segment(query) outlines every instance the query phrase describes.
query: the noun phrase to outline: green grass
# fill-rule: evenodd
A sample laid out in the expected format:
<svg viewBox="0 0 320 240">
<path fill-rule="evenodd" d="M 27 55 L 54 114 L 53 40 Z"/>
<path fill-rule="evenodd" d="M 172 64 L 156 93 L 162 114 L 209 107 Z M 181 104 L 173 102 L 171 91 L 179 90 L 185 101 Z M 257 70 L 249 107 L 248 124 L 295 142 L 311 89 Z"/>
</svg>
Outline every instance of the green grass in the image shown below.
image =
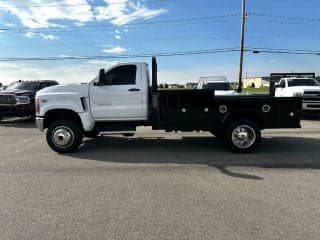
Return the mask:
<svg viewBox="0 0 320 240">
<path fill-rule="evenodd" d="M 268 87 L 264 87 L 262 88 L 244 88 L 242 91 L 242 93 L 257 94 L 267 94 L 269 93 L 269 89 Z"/>
<path fill-rule="evenodd" d="M 247 94 L 267 94 L 269 93 L 269 89 L 268 87 L 264 87 L 262 88 L 244 88 L 242 91 L 242 93 Z M 193 90 L 195 89 L 189 88 L 159 88 L 159 90 Z"/>
</svg>

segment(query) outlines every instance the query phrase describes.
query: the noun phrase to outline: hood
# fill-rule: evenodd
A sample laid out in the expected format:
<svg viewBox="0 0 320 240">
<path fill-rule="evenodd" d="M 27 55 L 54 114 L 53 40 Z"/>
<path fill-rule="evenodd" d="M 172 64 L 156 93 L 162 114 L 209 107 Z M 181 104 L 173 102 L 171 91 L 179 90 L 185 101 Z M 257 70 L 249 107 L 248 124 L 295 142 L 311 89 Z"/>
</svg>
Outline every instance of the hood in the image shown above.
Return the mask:
<svg viewBox="0 0 320 240">
<path fill-rule="evenodd" d="M 23 95 L 27 95 L 29 96 L 35 94 L 35 91 L 29 90 L 13 89 L 8 89 L 0 91 L 0 95 L 10 95 L 8 94 L 12 95 L 13 94 L 19 96 Z"/>
<path fill-rule="evenodd" d="M 290 90 L 291 88 L 294 92 L 298 92 L 311 91 L 320 91 L 320 86 L 295 86 L 293 87 L 289 87 Z"/>
<path fill-rule="evenodd" d="M 37 92 L 37 96 L 42 96 L 42 95 L 58 93 L 69 94 L 76 94 L 74 93 L 81 95 L 82 97 L 86 97 L 88 96 L 89 84 L 69 84 L 67 85 L 58 85 L 49 87 L 41 90 Z"/>
</svg>

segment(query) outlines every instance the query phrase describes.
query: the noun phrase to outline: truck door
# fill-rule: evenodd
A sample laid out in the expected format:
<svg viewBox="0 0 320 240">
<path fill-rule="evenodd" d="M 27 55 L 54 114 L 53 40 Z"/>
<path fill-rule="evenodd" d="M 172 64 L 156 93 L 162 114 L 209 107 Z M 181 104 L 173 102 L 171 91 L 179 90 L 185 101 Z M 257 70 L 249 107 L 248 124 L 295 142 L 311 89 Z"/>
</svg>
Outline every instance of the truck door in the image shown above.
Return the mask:
<svg viewBox="0 0 320 240">
<path fill-rule="evenodd" d="M 281 81 L 280 79 L 279 85 L 276 89 L 275 92 L 275 96 L 280 97 L 286 96 L 286 80 L 282 79 Z"/>
<path fill-rule="evenodd" d="M 138 73 L 139 69 L 134 63 L 130 65 L 120 65 L 106 72 L 104 81 L 92 86 L 90 89 L 90 104 L 93 117 L 97 120 L 144 120 L 146 116 L 143 116 L 142 105 L 143 92 L 141 89 L 141 81 L 139 78 L 140 74 Z"/>
</svg>

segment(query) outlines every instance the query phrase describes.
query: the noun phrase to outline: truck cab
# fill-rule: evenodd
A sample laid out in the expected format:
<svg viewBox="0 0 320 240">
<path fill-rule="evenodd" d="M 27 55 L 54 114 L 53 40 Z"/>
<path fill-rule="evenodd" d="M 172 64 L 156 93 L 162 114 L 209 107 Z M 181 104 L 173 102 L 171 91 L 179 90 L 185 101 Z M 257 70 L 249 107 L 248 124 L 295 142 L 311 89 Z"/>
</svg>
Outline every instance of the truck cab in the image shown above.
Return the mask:
<svg viewBox="0 0 320 240">
<path fill-rule="evenodd" d="M 95 121 L 140 121 L 147 120 L 149 114 L 148 110 L 149 96 L 148 94 L 149 90 L 149 78 L 148 65 L 145 63 L 131 63 L 129 64 L 118 64 L 106 71 L 102 70 L 99 75 L 101 79 L 97 78 L 89 84 L 89 94 L 91 114 Z"/>
<path fill-rule="evenodd" d="M 303 108 L 301 108 L 305 111 L 320 111 L 320 84 L 313 78 L 299 78 L 294 77 L 290 78 L 282 78 L 276 86 L 275 95 L 277 97 L 303 97 Z"/>
</svg>

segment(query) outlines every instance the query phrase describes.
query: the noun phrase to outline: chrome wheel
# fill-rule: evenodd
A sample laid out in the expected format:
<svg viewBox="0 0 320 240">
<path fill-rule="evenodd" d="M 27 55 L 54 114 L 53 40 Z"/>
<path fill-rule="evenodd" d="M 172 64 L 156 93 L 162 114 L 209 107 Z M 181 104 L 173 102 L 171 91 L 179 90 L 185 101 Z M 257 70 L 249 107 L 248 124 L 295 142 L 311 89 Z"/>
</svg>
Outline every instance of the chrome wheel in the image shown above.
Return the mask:
<svg viewBox="0 0 320 240">
<path fill-rule="evenodd" d="M 51 138 L 54 145 L 60 148 L 66 148 L 70 147 L 73 144 L 74 140 L 74 134 L 73 132 L 69 127 L 65 126 L 57 126 L 52 132 Z"/>
<path fill-rule="evenodd" d="M 231 138 L 234 145 L 239 148 L 244 149 L 250 148 L 255 142 L 256 138 L 256 134 L 254 129 L 250 126 L 246 125 L 239 125 L 241 126 L 237 126 L 232 132 L 232 134 Z"/>
</svg>

